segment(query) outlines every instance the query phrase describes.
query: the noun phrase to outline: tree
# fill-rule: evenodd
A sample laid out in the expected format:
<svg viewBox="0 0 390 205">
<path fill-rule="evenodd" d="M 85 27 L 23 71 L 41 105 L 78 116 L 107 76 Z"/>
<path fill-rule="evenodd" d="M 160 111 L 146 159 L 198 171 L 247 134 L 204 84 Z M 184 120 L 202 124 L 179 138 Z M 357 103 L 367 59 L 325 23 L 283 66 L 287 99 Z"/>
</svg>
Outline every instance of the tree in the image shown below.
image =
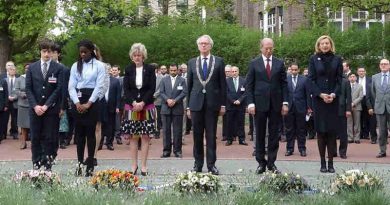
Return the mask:
<svg viewBox="0 0 390 205">
<path fill-rule="evenodd" d="M 11 60 L 11 57 L 17 54 L 21 54 L 29 50 L 36 42 L 39 37 L 45 35 L 48 30 L 52 25 L 56 10 L 56 5 L 55 0 L 32 0 L 28 1 L 20 0 L 1 0 L 0 5 L 0 72 L 5 73 L 5 65 L 6 61 Z"/>
</svg>

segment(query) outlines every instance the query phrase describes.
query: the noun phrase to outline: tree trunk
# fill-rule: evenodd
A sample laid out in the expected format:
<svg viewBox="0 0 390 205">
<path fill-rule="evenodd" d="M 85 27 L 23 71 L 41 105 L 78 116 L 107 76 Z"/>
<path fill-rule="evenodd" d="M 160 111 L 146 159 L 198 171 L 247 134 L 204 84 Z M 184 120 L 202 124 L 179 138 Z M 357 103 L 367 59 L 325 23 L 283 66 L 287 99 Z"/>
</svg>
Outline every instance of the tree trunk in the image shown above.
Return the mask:
<svg viewBox="0 0 390 205">
<path fill-rule="evenodd" d="M 11 54 L 12 41 L 7 34 L 3 33 L 0 33 L 0 74 L 6 73 L 6 70 L 5 65 L 8 60 L 10 60 Z"/>
</svg>

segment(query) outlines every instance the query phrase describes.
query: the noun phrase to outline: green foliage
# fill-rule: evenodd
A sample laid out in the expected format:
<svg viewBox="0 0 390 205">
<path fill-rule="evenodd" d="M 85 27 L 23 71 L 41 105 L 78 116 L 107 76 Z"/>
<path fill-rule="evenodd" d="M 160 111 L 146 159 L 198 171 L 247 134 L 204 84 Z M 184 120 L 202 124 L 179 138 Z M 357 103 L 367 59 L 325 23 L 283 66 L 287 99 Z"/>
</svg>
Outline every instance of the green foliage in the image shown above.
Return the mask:
<svg viewBox="0 0 390 205">
<path fill-rule="evenodd" d="M 103 27 L 96 30 L 88 30 L 83 33 L 76 36 L 67 43 L 63 49 L 65 56 L 63 62 L 70 67 L 77 59 L 78 53 L 76 45 L 78 41 L 84 38 L 90 39 L 100 47 L 105 62 L 112 64 L 119 64 L 122 68 L 130 62 L 128 54 L 130 46 L 136 42 L 142 42 L 146 47 L 148 51 L 148 56 L 147 63 L 155 62 L 159 64 L 180 63 L 186 63 L 191 58 L 199 55 L 196 43 L 197 38 L 204 34 L 209 34 L 214 40 L 213 54 L 224 58 L 226 64 L 234 64 L 245 70 L 250 59 L 257 55 L 259 50 L 259 46 L 260 32 L 243 28 L 240 26 L 217 22 L 209 22 L 205 25 L 200 22 L 194 21 L 183 23 L 179 20 L 174 20 L 165 18 L 161 18 L 155 26 L 140 28 L 129 28 L 117 27 L 111 28 Z"/>
</svg>

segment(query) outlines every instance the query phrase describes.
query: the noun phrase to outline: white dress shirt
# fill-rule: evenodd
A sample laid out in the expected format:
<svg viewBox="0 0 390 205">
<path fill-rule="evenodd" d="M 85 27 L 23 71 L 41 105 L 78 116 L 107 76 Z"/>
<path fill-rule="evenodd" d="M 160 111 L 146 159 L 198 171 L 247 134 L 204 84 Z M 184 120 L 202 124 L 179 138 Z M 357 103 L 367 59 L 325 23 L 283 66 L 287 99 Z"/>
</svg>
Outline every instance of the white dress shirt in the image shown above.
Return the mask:
<svg viewBox="0 0 390 205">
<path fill-rule="evenodd" d="M 360 78 L 359 76 L 359 83 L 363 88 L 363 96 L 366 96 L 366 77 Z"/>
<path fill-rule="evenodd" d="M 139 89 L 141 89 L 142 85 L 143 81 L 142 83 L 143 78 L 142 80 L 143 74 L 143 67 L 137 67 L 136 70 L 136 87 Z"/>
</svg>

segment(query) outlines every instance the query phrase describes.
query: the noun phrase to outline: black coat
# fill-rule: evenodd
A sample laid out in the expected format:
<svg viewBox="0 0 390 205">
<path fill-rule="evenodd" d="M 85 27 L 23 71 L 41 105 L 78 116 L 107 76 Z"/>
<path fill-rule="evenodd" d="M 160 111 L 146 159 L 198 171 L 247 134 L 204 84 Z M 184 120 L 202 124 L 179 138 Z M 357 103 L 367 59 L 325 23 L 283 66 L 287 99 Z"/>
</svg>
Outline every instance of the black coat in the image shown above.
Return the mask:
<svg viewBox="0 0 390 205">
<path fill-rule="evenodd" d="M 293 111 L 292 106 L 295 106 L 297 112 L 299 113 L 303 113 L 305 114 L 310 107 L 311 110 L 311 103 L 310 88 L 310 83 L 308 79 L 304 76 L 300 75 L 298 75 L 296 88 L 295 87 L 295 91 L 293 87 L 292 76 L 293 75 L 289 75 L 287 78 L 288 83 L 289 101 L 289 112 Z"/>
<path fill-rule="evenodd" d="M 246 103 L 247 92 L 246 91 L 246 82 L 244 78 L 242 77 L 238 77 L 238 89 L 236 92 L 234 85 L 233 78 L 231 77 L 226 79 L 227 85 L 227 99 L 226 110 L 245 110 L 247 104 Z M 233 103 L 237 100 L 240 101 L 240 105 L 236 105 Z"/>
<path fill-rule="evenodd" d="M 309 62 L 309 75 L 308 77 L 312 84 L 313 110 L 314 116 L 315 128 L 317 132 L 338 134 L 338 126 L 339 100 L 342 80 L 343 76 L 342 69 L 342 60 L 340 57 L 333 54 L 316 54 L 311 56 Z M 325 103 L 320 97 L 321 93 L 329 94 L 334 93 L 336 96 L 332 103 Z"/>
<path fill-rule="evenodd" d="M 124 95 L 125 99 L 125 103 L 131 105 L 134 101 L 139 102 L 144 101 L 145 105 L 152 104 L 154 100 L 153 97 L 156 87 L 156 81 L 155 70 L 153 66 L 148 64 L 143 64 L 143 68 L 142 86 L 139 90 L 136 86 L 136 66 L 133 62 L 125 68 L 125 72 L 123 82 Z"/>
<path fill-rule="evenodd" d="M 4 111 L 4 108 L 7 107 L 8 103 L 8 88 L 6 80 L 3 78 L 1 78 L 0 81 L 0 112 Z"/>
</svg>

